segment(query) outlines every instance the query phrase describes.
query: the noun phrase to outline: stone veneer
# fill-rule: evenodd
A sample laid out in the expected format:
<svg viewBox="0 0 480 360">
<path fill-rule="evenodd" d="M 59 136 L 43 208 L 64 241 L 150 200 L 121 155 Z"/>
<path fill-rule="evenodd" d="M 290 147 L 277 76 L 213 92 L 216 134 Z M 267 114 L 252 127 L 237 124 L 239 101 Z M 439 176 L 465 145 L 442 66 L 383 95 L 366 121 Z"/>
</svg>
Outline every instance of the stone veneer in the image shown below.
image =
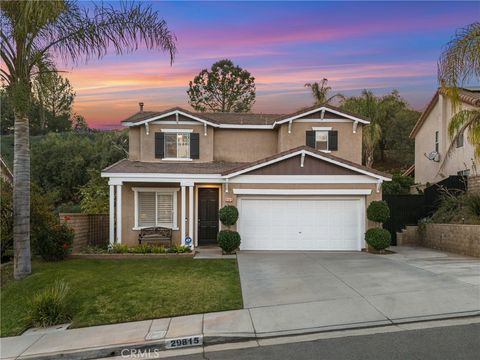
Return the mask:
<svg viewBox="0 0 480 360">
<path fill-rule="evenodd" d="M 454 253 L 471 256 L 480 257 L 480 225 L 452 224 L 426 224 L 423 231 L 418 227 L 410 226 L 400 234 L 398 245 L 416 245 Z"/>
<path fill-rule="evenodd" d="M 480 193 L 480 175 L 476 175 L 478 176 L 472 176 L 468 177 L 468 192 L 473 193 Z"/>
</svg>

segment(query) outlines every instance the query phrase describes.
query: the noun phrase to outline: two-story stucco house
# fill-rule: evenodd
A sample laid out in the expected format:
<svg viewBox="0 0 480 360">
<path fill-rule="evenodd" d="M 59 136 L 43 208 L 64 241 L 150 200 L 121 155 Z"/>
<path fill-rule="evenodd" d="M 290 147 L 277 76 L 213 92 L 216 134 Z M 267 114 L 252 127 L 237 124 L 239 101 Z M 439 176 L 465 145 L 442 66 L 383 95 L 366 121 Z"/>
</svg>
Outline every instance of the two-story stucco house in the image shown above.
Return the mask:
<svg viewBox="0 0 480 360">
<path fill-rule="evenodd" d="M 453 115 L 461 110 L 476 109 L 480 108 L 480 91 L 461 89 L 459 91 L 459 96 L 460 104 L 453 111 L 451 100 L 444 93 L 440 88 L 435 94 L 411 132 L 410 137 L 415 139 L 415 181 L 420 187 L 424 186 L 428 183 L 435 183 L 443 179 L 452 175 L 474 175 L 475 172 L 480 170 L 480 162 L 474 158 L 474 148 L 467 138 L 467 136 L 463 136 L 454 144 L 455 148 L 450 157 L 446 159 L 444 158 L 451 143 L 448 133 L 448 126 Z M 440 168 L 445 160 L 443 169 Z"/>
<path fill-rule="evenodd" d="M 381 183 L 390 180 L 390 175 L 362 166 L 362 127 L 370 122 L 366 118 L 342 111 L 329 105 L 313 107 L 285 115 L 224 113 L 195 113 L 179 108 L 159 112 L 143 111 L 142 103 L 140 111 L 122 122 L 129 130 L 129 158 L 120 161 L 103 170 L 102 176 L 109 178 L 110 192 L 110 240 L 133 245 L 137 243 L 139 231 L 142 227 L 160 226 L 173 228 L 173 238 L 176 243 L 183 243 L 188 236 L 192 239 L 194 247 L 215 243 L 219 228 L 218 209 L 226 204 L 238 206 L 240 216 L 236 227 L 242 237 L 241 250 L 360 250 L 365 247 L 364 232 L 369 225 L 366 219 L 366 207 L 373 200 L 381 200 Z"/>
</svg>

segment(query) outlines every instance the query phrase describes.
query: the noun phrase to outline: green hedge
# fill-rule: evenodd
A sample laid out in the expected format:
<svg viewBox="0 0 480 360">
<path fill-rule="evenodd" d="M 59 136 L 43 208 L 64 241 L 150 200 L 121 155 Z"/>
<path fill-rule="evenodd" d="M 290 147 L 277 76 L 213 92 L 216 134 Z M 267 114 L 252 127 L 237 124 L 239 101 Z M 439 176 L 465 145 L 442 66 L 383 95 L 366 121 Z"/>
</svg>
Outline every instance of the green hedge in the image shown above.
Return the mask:
<svg viewBox="0 0 480 360">
<path fill-rule="evenodd" d="M 223 225 L 229 226 L 233 225 L 237 222 L 239 215 L 238 210 L 235 206 L 231 205 L 226 205 L 219 210 L 219 218 Z"/>
<path fill-rule="evenodd" d="M 371 202 L 367 209 L 367 218 L 372 221 L 376 222 L 383 223 L 389 219 L 390 215 L 390 211 L 388 205 L 385 201 L 375 201 Z"/>
<path fill-rule="evenodd" d="M 373 228 L 366 231 L 365 239 L 368 244 L 376 250 L 383 250 L 389 247 L 391 242 L 391 235 L 389 231 L 385 229 L 381 228 Z"/>
<path fill-rule="evenodd" d="M 240 246 L 241 240 L 239 233 L 235 231 L 229 230 L 221 230 L 218 235 L 217 241 L 222 250 L 227 253 L 231 253 L 237 249 Z"/>
</svg>

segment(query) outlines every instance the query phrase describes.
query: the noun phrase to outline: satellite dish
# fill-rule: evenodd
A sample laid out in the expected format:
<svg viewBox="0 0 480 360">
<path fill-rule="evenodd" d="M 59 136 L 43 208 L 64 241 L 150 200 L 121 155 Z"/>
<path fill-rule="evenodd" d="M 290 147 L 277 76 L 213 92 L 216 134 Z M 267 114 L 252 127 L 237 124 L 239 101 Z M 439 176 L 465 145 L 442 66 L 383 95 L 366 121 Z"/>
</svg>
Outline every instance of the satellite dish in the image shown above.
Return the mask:
<svg viewBox="0 0 480 360">
<path fill-rule="evenodd" d="M 440 160 L 440 154 L 438 152 L 434 151 L 433 151 L 428 154 L 425 153 L 424 156 L 431 161 L 439 162 Z"/>
</svg>

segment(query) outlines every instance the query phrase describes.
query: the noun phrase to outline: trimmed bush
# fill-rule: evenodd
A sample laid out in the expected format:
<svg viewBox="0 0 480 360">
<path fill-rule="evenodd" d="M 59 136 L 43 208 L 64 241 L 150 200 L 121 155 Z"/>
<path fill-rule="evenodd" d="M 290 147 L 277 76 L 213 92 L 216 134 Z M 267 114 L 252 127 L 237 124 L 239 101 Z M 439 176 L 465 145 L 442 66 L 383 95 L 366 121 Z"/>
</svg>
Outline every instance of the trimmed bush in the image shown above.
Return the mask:
<svg viewBox="0 0 480 360">
<path fill-rule="evenodd" d="M 56 281 L 52 286 L 45 288 L 34 295 L 30 303 L 29 314 L 29 318 L 33 325 L 37 327 L 46 327 L 60 324 L 68 322 L 72 317 L 70 306 L 67 297 L 69 292 L 69 288 L 68 284 L 62 281 Z"/>
<path fill-rule="evenodd" d="M 374 201 L 372 202 L 371 202 L 367 209 L 367 218 L 372 221 L 376 222 L 383 223 L 390 217 L 390 211 L 388 205 L 385 201 Z"/>
<path fill-rule="evenodd" d="M 226 205 L 219 210 L 219 218 L 223 225 L 230 226 L 235 224 L 238 219 L 239 215 L 238 210 L 235 206 L 231 205 Z"/>
<path fill-rule="evenodd" d="M 373 228 L 366 231 L 365 239 L 368 244 L 376 250 L 383 250 L 390 246 L 391 240 L 391 235 L 389 231 L 385 229 L 381 228 Z"/>
<path fill-rule="evenodd" d="M 217 240 L 220 247 L 225 253 L 229 254 L 236 250 L 240 245 L 241 241 L 241 239 L 239 233 L 235 231 L 229 230 L 221 230 L 218 235 L 218 236 Z"/>
<path fill-rule="evenodd" d="M 73 242 L 74 234 L 73 230 L 63 223 L 61 224 L 56 224 L 43 228 L 41 231 L 37 241 L 38 253 L 45 261 L 59 261 L 65 259 L 71 251 Z"/>
</svg>

